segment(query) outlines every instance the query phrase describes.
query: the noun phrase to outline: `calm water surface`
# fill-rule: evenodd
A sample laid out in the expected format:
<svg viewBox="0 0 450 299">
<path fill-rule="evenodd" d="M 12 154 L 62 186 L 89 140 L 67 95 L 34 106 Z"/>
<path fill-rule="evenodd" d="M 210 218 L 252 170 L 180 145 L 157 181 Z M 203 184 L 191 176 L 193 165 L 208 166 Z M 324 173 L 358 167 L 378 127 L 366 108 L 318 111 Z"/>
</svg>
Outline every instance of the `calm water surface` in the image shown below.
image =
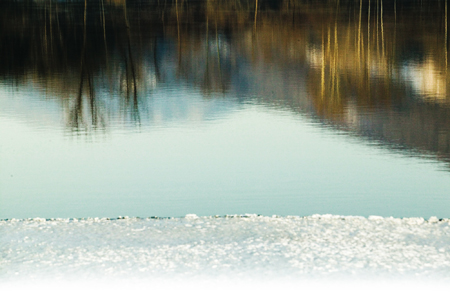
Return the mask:
<svg viewBox="0 0 450 299">
<path fill-rule="evenodd" d="M 450 106 L 446 18 L 443 0 L 421 5 L 411 1 L 384 1 L 384 6 L 345 3 L 340 6 L 297 3 L 262 1 L 255 23 L 254 2 L 244 0 L 239 7 L 229 1 L 206 4 L 202 2 L 166 2 L 114 1 L 65 2 L 61 1 L 3 1 L 0 8 L 2 16 L 0 60 L 0 218 L 55 217 L 180 216 L 187 214 L 212 215 L 253 213 L 267 215 L 309 215 L 313 214 L 374 215 L 401 217 L 450 217 Z"/>
</svg>

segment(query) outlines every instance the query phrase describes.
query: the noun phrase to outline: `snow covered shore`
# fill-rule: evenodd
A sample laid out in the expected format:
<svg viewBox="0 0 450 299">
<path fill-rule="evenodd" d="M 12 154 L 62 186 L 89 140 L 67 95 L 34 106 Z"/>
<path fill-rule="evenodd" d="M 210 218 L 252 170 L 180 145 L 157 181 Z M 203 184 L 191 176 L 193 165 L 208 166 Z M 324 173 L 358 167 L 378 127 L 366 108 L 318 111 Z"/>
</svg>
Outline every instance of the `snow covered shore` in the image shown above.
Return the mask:
<svg viewBox="0 0 450 299">
<path fill-rule="evenodd" d="M 266 217 L 253 215 L 217 217 L 198 217 L 193 214 L 182 218 L 134 218 L 122 217 L 118 219 L 56 219 L 0 220 L 0 281 L 11 283 L 23 280 L 57 279 L 65 281 L 78 278 L 115 279 L 125 278 L 138 280 L 152 278 L 164 279 L 221 278 L 231 277 L 252 280 L 306 278 L 310 280 L 333 279 L 389 279 L 393 278 L 425 281 L 450 281 L 450 219 L 395 218 L 316 215 L 305 217 Z"/>
</svg>

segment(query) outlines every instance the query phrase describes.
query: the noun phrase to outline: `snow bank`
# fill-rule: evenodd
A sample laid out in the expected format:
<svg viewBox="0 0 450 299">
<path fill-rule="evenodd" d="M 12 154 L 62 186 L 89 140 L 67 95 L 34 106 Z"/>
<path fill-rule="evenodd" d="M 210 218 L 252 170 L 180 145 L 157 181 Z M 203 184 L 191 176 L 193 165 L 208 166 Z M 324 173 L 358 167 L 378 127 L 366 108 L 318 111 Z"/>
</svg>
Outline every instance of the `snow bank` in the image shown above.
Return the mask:
<svg viewBox="0 0 450 299">
<path fill-rule="evenodd" d="M 130 279 L 134 282 L 152 280 L 223 279 L 228 278 L 257 281 L 271 280 L 288 281 L 302 280 L 317 281 L 324 279 L 354 279 L 370 281 L 374 278 L 387 279 L 394 278 L 421 281 L 450 281 L 450 220 L 432 217 L 428 220 L 417 218 L 350 217 L 327 215 L 315 215 L 307 217 L 267 217 L 252 215 L 216 217 L 198 217 L 194 214 L 181 218 L 134 218 L 122 217 L 115 219 L 54 219 L 0 220 L 0 280 L 3 285 L 47 279 L 65 281 L 93 278 L 106 281 Z"/>
</svg>

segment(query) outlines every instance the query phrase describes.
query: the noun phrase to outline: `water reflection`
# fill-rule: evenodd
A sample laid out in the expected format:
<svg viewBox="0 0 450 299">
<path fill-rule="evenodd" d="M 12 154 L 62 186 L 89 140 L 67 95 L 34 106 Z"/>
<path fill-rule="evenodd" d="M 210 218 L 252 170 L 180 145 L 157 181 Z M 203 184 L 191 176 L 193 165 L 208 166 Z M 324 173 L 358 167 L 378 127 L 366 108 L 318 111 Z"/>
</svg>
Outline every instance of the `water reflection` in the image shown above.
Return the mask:
<svg viewBox="0 0 450 299">
<path fill-rule="evenodd" d="M 277 1 L 278 7 L 273 6 L 274 1 L 262 1 L 257 19 L 253 17 L 254 3 L 230 2 L 152 2 L 99 0 L 95 1 L 10 1 L 2 2 L 3 23 L 0 73 L 4 83 L 20 87 L 30 84 L 56 100 L 63 108 L 66 127 L 75 132 L 103 130 L 119 119 L 142 126 L 143 119 L 151 119 L 153 94 L 160 86 L 190 86 L 208 98 L 221 94 L 231 95 L 239 101 L 245 99 L 310 115 L 327 124 L 399 147 L 434 153 L 440 158 L 448 161 L 450 148 L 450 98 L 447 92 L 447 19 L 444 0 L 418 7 L 410 1 L 374 1 L 350 5 L 311 6 L 301 1 Z M 183 109 L 172 104 L 173 109 Z"/>
<path fill-rule="evenodd" d="M 448 217 L 450 106 L 448 90 L 446 1 L 308 1 L 296 0 L 176 1 L 102 0 L 76 1 L 0 1 L 1 28 L 0 67 L 0 138 L 8 141 L 0 143 L 0 218 L 115 216 L 122 214 L 138 216 L 178 216 L 191 212 L 203 215 L 246 213 L 307 215 L 317 213 L 396 216 Z"/>
<path fill-rule="evenodd" d="M 91 134 L 114 128 L 118 123 L 146 126 L 154 124 L 162 119 L 171 120 L 181 117 L 214 118 L 211 111 L 233 111 L 229 107 L 238 107 L 246 102 L 307 115 L 327 125 L 361 137 L 380 141 L 390 147 L 426 153 L 446 161 L 450 160 L 450 97 L 448 93 L 448 74 L 447 1 L 394 1 L 328 2 L 311 4 L 307 1 L 259 1 L 259 8 L 255 11 L 257 1 L 126 1 L 122 0 L 74 1 L 2 1 L 0 9 L 3 22 L 1 30 L 0 74 L 3 86 L 14 86 L 20 90 L 31 86 L 60 105 L 67 131 Z M 205 101 L 193 107 L 186 98 L 170 103 L 158 99 L 159 92 L 185 87 L 202 95 Z M 1 106 L 8 107 L 13 104 L 4 100 Z M 232 100 L 224 103 L 223 95 Z"/>
</svg>

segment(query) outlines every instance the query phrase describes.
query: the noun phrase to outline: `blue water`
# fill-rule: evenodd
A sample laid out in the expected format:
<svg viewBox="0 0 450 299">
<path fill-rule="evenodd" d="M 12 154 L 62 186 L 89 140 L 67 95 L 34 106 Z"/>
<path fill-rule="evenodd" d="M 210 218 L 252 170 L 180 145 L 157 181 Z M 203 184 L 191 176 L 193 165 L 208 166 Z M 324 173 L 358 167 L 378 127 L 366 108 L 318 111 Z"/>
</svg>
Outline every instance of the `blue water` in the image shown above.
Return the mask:
<svg viewBox="0 0 450 299">
<path fill-rule="evenodd" d="M 33 65 L 19 75 L 7 74 L 0 81 L 0 218 L 57 217 L 176 216 L 192 213 L 200 215 L 218 215 L 251 213 L 267 215 L 296 215 L 327 214 L 408 217 L 450 217 L 449 118 L 450 114 L 449 97 L 445 89 L 434 86 L 440 82 L 449 82 L 442 68 L 442 59 L 433 48 L 425 48 L 420 59 L 407 56 L 400 61 L 390 61 L 391 73 L 386 73 L 381 57 L 366 52 L 363 63 L 371 66 L 370 76 L 363 80 L 356 68 L 346 56 L 356 54 L 343 44 L 337 55 L 330 57 L 337 45 L 321 45 L 319 27 L 299 26 L 287 32 L 290 38 L 279 37 L 287 44 L 280 44 L 275 34 L 280 30 L 261 25 L 252 39 L 253 25 L 229 34 L 219 30 L 200 37 L 187 35 L 181 42 L 176 39 L 176 26 L 169 26 L 165 32 L 143 37 L 140 45 L 132 32 L 131 57 L 121 54 L 119 45 L 109 46 L 105 61 L 98 67 L 88 51 L 87 70 L 81 70 L 75 58 L 74 66 L 42 73 Z M 407 44 L 406 37 L 398 33 L 398 44 Z M 353 32 L 342 22 L 339 32 Z M 305 38 L 309 35 L 319 34 L 314 41 Z"/>
</svg>

